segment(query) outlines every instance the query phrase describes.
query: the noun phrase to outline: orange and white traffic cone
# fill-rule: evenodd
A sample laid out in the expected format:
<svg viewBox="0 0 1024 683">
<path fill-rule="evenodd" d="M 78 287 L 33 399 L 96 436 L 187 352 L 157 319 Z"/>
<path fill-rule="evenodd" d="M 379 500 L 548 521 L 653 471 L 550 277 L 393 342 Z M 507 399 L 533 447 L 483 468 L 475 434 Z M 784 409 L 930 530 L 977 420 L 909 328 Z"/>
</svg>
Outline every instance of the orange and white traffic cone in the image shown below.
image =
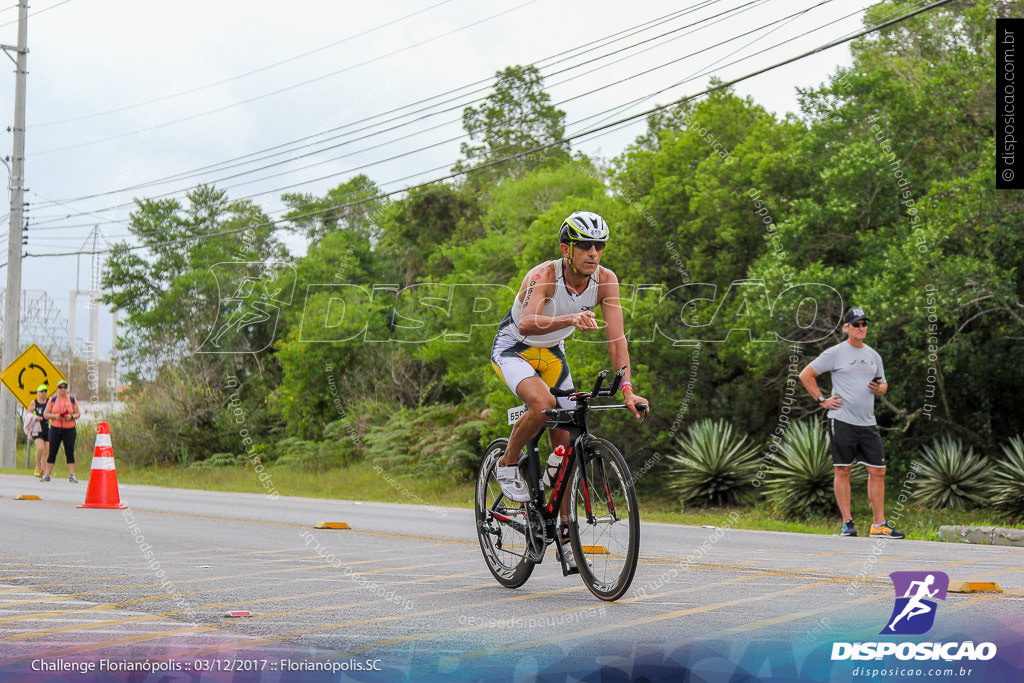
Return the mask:
<svg viewBox="0 0 1024 683">
<path fill-rule="evenodd" d="M 122 509 L 127 507 L 120 502 L 108 422 L 99 422 L 97 429 L 95 446 L 85 503 L 78 508 L 103 508 Z"/>
</svg>

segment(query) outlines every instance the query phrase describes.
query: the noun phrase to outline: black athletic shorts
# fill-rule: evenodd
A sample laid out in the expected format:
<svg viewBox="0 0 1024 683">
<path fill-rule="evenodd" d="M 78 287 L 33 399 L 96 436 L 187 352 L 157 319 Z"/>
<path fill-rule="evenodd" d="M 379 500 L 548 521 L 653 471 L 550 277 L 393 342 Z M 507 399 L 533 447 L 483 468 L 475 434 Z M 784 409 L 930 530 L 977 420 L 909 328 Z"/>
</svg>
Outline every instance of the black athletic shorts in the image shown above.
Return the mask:
<svg viewBox="0 0 1024 683">
<path fill-rule="evenodd" d="M 857 426 L 834 419 L 829 419 L 828 424 L 830 440 L 830 448 L 833 461 L 835 466 L 852 466 L 855 460 L 867 466 L 880 468 L 885 467 L 885 462 L 879 430 L 877 426 Z"/>
</svg>

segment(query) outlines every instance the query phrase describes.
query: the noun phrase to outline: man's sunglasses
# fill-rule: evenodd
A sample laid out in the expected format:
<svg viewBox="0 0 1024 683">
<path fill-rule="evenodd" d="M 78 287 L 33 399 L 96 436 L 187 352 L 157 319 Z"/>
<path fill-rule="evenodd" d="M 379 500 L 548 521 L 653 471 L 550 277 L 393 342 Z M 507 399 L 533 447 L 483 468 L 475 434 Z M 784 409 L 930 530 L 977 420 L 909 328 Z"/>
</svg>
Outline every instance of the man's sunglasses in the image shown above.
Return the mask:
<svg viewBox="0 0 1024 683">
<path fill-rule="evenodd" d="M 867 327 L 868 323 L 867 321 L 860 321 L 858 322 L 851 323 L 849 324 L 853 327 L 860 328 Z"/>
<path fill-rule="evenodd" d="M 588 251 L 592 248 L 596 248 L 598 251 L 602 251 L 605 246 L 605 242 L 589 241 L 577 241 L 573 243 L 580 249 L 584 251 Z"/>
</svg>

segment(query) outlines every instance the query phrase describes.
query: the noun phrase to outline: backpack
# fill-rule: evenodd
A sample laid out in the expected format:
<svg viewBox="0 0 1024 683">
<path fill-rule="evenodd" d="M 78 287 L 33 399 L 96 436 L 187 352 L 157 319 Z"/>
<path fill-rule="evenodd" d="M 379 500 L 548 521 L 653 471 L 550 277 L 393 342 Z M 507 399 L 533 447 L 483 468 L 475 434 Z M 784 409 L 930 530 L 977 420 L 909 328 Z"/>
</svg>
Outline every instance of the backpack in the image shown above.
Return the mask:
<svg viewBox="0 0 1024 683">
<path fill-rule="evenodd" d="M 74 396 L 69 396 L 71 403 L 73 409 L 77 408 L 77 404 L 76 400 Z M 50 397 L 51 409 L 54 408 L 57 396 Z M 56 421 L 63 423 L 63 421 L 58 418 Z M 73 417 L 72 419 L 73 423 L 74 421 Z"/>
<path fill-rule="evenodd" d="M 74 396 L 69 396 L 71 403 L 73 407 L 77 407 L 77 403 Z M 55 407 L 55 403 L 57 396 L 50 397 L 51 408 Z"/>
</svg>

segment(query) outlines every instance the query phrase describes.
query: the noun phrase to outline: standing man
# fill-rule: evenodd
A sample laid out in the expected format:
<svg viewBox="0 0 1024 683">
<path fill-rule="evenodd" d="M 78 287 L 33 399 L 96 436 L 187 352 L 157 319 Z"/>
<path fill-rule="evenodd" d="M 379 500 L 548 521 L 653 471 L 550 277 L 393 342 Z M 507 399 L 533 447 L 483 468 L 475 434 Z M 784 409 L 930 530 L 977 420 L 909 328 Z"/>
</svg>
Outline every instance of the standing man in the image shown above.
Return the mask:
<svg viewBox="0 0 1024 683">
<path fill-rule="evenodd" d="M 69 474 L 69 482 L 78 483 L 75 473 L 75 461 L 74 450 L 77 433 L 76 426 L 76 421 L 80 416 L 80 411 L 74 396 L 70 396 L 68 392 L 68 383 L 64 380 L 60 380 L 57 385 L 57 394 L 48 401 L 43 417 L 50 421 L 49 430 L 49 455 L 44 473 L 40 481 L 47 482 L 51 480 L 50 476 L 55 464 L 58 451 L 63 443 Z"/>
<path fill-rule="evenodd" d="M 823 407 L 829 410 L 828 423 L 832 458 L 835 466 L 834 486 L 837 503 L 844 520 L 841 536 L 857 536 L 851 510 L 850 471 L 855 459 L 865 465 L 868 473 L 867 489 L 873 516 L 870 536 L 900 539 L 905 537 L 886 520 L 884 510 L 884 487 L 885 463 L 881 440 L 874 413 L 874 398 L 886 394 L 888 388 L 880 355 L 864 343 L 869 321 L 863 309 L 857 307 L 847 310 L 843 327 L 847 340 L 827 349 L 801 371 L 800 379 L 812 397 Z M 831 397 L 826 397 L 820 390 L 815 378 L 826 372 L 831 373 L 833 389 Z"/>
<path fill-rule="evenodd" d="M 614 369 L 626 368 L 621 387 L 625 405 L 638 418 L 647 407 L 648 401 L 634 393 L 617 276 L 612 271 L 599 265 L 609 234 L 608 226 L 599 214 L 578 210 L 566 218 L 559 230 L 560 258 L 539 264 L 527 273 L 508 313 L 500 324 L 491 351 L 492 365 L 512 392 L 524 401 L 528 409 L 514 425 L 506 452 L 497 463 L 495 476 L 504 494 L 515 502 L 529 501 L 528 489 L 518 466 L 520 451 L 541 430 L 548 419 L 543 410 L 556 407 L 556 399 L 550 393 L 551 388 L 565 389 L 573 385 L 562 342 L 576 331 L 589 332 L 601 329 L 593 309 L 601 306 L 608 350 Z M 567 516 L 563 505 L 560 544 L 567 568 L 576 571 L 576 564 L 568 538 Z M 568 431 L 560 429 L 551 431 L 552 446 L 568 444 Z M 557 401 L 562 408 L 571 408 L 576 405 L 564 397 Z"/>
</svg>

